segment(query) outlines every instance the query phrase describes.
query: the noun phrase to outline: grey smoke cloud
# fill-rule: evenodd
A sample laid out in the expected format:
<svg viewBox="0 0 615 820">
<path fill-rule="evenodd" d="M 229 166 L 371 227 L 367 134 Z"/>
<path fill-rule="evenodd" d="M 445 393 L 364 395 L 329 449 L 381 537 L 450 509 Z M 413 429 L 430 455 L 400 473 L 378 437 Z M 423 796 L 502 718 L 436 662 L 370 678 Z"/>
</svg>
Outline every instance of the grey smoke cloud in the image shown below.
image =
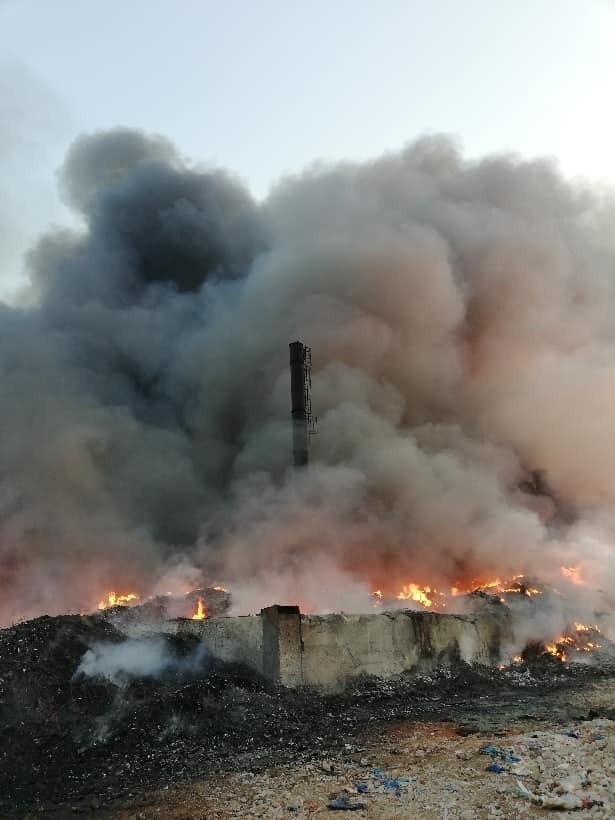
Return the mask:
<svg viewBox="0 0 615 820">
<path fill-rule="evenodd" d="M 615 427 L 612 199 L 565 181 L 550 163 L 497 156 L 470 163 L 448 137 L 429 137 L 373 162 L 322 167 L 284 180 L 260 206 L 231 174 L 189 167 L 166 140 L 123 129 L 79 137 L 69 151 L 59 179 L 64 196 L 85 220 L 85 231 L 57 231 L 42 238 L 28 256 L 36 304 L 27 310 L 2 310 L 0 422 L 7 433 L 0 441 L 0 555 L 5 618 L 45 608 L 79 607 L 122 582 L 145 593 L 186 561 L 236 590 L 240 609 L 287 599 L 318 609 L 357 609 L 369 588 L 411 581 L 447 586 L 456 581 L 522 572 L 563 583 L 558 566 L 577 564 L 588 581 L 605 589 L 613 578 Z M 308 471 L 291 472 L 287 343 L 301 337 L 314 348 L 313 401 L 321 421 Z M 545 469 L 552 497 L 534 497 L 521 487 L 533 469 Z"/>
</svg>

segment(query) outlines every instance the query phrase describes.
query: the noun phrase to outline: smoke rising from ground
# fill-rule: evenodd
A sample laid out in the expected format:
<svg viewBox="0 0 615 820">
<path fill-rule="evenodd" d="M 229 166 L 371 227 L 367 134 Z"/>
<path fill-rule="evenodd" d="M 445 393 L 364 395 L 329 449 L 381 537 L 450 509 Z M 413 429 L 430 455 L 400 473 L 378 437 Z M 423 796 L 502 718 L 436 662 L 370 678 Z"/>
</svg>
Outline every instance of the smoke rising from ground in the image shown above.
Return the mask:
<svg viewBox="0 0 615 820">
<path fill-rule="evenodd" d="M 118 643 L 96 643 L 83 655 L 74 677 L 84 676 L 105 678 L 116 684 L 124 683 L 134 678 L 157 678 L 170 673 L 182 675 L 193 675 L 202 670 L 207 654 L 204 644 L 199 644 L 189 655 L 179 656 L 172 653 L 166 641 L 159 637 L 128 639 Z"/>
<path fill-rule="evenodd" d="M 231 174 L 188 166 L 165 139 L 123 129 L 79 137 L 70 148 L 58 180 L 64 197 L 85 221 L 85 231 L 56 231 L 42 238 L 28 256 L 35 305 L 27 310 L 0 306 L 0 425 L 0 549 L 2 620 L 27 614 L 88 606 L 107 588 L 162 589 L 189 565 L 243 593 L 235 598 L 241 610 L 291 600 L 316 609 L 357 609 L 365 593 L 376 587 L 398 588 L 409 580 L 439 585 L 523 572 L 562 584 L 559 566 L 576 566 L 593 588 L 609 590 L 614 580 L 615 485 L 615 208 L 609 195 L 568 184 L 548 162 L 495 157 L 469 163 L 449 138 L 429 137 L 373 162 L 320 167 L 285 180 L 259 205 Z M 288 343 L 298 337 L 313 347 L 313 405 L 320 419 L 309 470 L 290 471 Z M 539 486 L 529 473 L 544 469 L 548 485 Z"/>
</svg>

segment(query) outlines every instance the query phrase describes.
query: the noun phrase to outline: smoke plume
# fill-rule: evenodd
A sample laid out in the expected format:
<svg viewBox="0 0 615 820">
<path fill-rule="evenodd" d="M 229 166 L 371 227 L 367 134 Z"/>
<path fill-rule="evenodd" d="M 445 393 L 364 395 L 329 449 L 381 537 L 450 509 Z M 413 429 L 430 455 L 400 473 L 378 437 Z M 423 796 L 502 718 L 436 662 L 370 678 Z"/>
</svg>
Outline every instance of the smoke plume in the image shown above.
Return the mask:
<svg viewBox="0 0 615 820">
<path fill-rule="evenodd" d="M 74 677 L 101 677 L 117 684 L 125 683 L 134 678 L 158 678 L 167 674 L 171 674 L 183 676 L 201 673 L 207 656 L 207 651 L 202 643 L 187 655 L 179 656 L 171 651 L 167 641 L 160 637 L 128 639 L 118 643 L 96 643 L 83 655 Z"/>
<path fill-rule="evenodd" d="M 282 181 L 262 204 L 255 202 L 240 181 L 224 171 L 193 168 L 162 138 L 120 128 L 77 138 L 58 176 L 63 197 L 84 221 L 83 231 L 57 230 L 43 237 L 29 253 L 32 307 L 0 306 L 0 471 L 0 618 L 85 607 L 119 584 L 147 592 L 173 583 L 175 568 L 195 567 L 206 579 L 227 582 L 243 610 L 288 600 L 315 609 L 357 609 L 375 586 L 392 590 L 409 581 L 442 585 L 521 573 L 566 584 L 559 567 L 573 567 L 590 587 L 608 590 L 615 579 L 612 544 L 615 527 L 615 274 L 614 205 L 610 195 L 567 182 L 550 163 L 499 156 L 468 162 L 449 138 L 429 137 L 372 162 L 318 167 Z M 320 419 L 308 469 L 290 469 L 288 342 L 299 338 L 313 349 L 313 406 Z"/>
</svg>

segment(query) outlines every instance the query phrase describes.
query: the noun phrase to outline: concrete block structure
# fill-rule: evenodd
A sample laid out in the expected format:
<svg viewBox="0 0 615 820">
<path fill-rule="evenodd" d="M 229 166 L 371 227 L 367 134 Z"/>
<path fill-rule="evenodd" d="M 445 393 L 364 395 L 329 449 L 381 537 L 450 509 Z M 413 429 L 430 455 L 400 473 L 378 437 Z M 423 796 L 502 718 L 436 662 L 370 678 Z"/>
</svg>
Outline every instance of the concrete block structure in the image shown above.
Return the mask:
<svg viewBox="0 0 615 820">
<path fill-rule="evenodd" d="M 512 627 L 507 610 L 503 608 L 501 613 L 486 612 L 470 615 L 457 615 L 405 610 L 361 615 L 332 614 L 328 615 L 302 615 L 297 606 L 275 606 L 264 608 L 258 616 L 219 617 L 199 621 L 180 619 L 165 622 L 162 628 L 169 632 L 190 632 L 199 636 L 212 654 L 221 660 L 243 663 L 272 681 L 289 687 L 314 686 L 329 690 L 339 689 L 352 678 L 361 675 L 372 675 L 384 678 L 410 671 L 425 671 L 460 660 L 491 666 L 499 661 L 501 648 L 512 641 Z"/>
</svg>

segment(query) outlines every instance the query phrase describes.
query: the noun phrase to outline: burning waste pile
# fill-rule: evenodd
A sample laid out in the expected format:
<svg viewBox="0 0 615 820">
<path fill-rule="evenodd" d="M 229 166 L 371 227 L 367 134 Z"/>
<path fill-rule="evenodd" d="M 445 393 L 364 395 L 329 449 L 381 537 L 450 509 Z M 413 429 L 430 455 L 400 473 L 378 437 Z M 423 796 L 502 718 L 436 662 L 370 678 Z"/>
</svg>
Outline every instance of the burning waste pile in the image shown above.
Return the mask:
<svg viewBox="0 0 615 820">
<path fill-rule="evenodd" d="M 322 166 L 285 179 L 259 204 L 230 173 L 189 164 L 164 138 L 125 128 L 81 136 L 71 145 L 58 177 L 63 196 L 83 227 L 53 230 L 39 240 L 26 257 L 31 286 L 20 306 L 0 306 L 0 362 L 3 374 L 0 509 L 0 623 L 85 609 L 105 589 L 155 596 L 199 587 L 199 577 L 216 578 L 233 591 L 234 613 L 250 613 L 274 601 L 298 603 L 303 612 L 360 611 L 371 607 L 371 591 L 416 602 L 417 590 L 471 591 L 473 579 L 535 577 L 579 603 L 578 621 L 593 623 L 591 613 L 612 611 L 615 453 L 614 327 L 612 203 L 608 194 L 567 182 L 550 163 L 498 156 L 470 162 L 448 137 L 428 137 L 369 163 Z M 299 337 L 312 344 L 312 399 L 320 419 L 306 468 L 290 469 L 288 342 Z M 561 566 L 576 571 L 584 584 L 562 588 Z M 425 594 L 435 609 L 441 595 Z"/>
<path fill-rule="evenodd" d="M 245 616 L 276 603 L 298 605 L 297 657 L 309 628 L 317 635 L 320 613 L 353 613 L 365 618 L 335 617 L 364 639 L 369 616 L 412 631 L 438 686 L 449 685 L 426 626 L 440 621 L 480 632 L 479 623 L 491 623 L 486 653 L 493 664 L 470 683 L 547 687 L 611 675 L 615 602 L 615 321 L 613 202 L 610 194 L 567 182 L 550 163 L 499 156 L 470 162 L 448 137 L 428 137 L 371 162 L 320 166 L 282 181 L 258 203 L 233 175 L 190 164 L 163 137 L 117 129 L 81 136 L 71 146 L 59 175 L 62 195 L 78 216 L 79 228 L 50 230 L 27 254 L 30 287 L 18 306 L 0 305 L 0 424 L 0 701 L 7 793 L 45 804 L 54 781 L 66 783 L 66 799 L 85 794 L 88 770 L 104 794 L 152 787 L 164 777 L 188 780 L 225 760 L 240 768 L 240 748 L 270 760 L 286 754 L 271 740 L 281 736 L 307 755 L 315 753 L 301 726 L 315 721 L 323 742 L 334 742 L 329 715 L 350 712 L 349 731 L 371 710 L 389 720 L 414 707 L 407 678 L 362 685 L 336 702 L 286 692 L 252 666 L 217 659 L 200 635 L 214 635 L 219 616 Z M 311 397 L 320 422 L 298 470 L 290 465 L 288 342 L 299 337 L 312 344 Z M 231 628 L 252 636 L 256 621 L 236 618 Z M 460 638 L 450 659 L 468 675 Z M 263 647 L 274 632 L 261 629 Z M 279 645 L 268 657 L 280 662 Z"/>
<path fill-rule="evenodd" d="M 111 591 L 97 604 L 97 610 L 116 625 L 126 627 L 130 624 L 150 624 L 153 628 L 168 619 L 187 619 L 199 621 L 209 617 L 223 616 L 230 609 L 231 597 L 228 591 L 219 585 L 194 589 L 184 594 L 161 594 L 144 598 L 135 592 L 120 594 Z"/>
</svg>

